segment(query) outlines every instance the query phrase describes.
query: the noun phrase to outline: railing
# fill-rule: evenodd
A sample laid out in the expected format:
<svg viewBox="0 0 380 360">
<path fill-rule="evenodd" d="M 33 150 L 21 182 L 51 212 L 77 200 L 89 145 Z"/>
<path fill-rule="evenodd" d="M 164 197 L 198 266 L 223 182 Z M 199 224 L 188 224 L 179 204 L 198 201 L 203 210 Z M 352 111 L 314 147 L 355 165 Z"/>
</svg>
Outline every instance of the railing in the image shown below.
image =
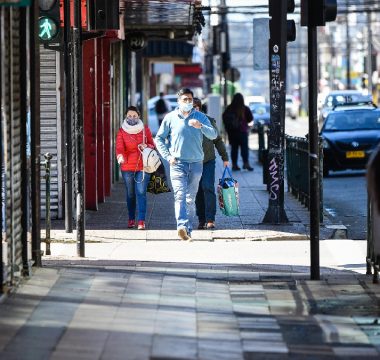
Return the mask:
<svg viewBox="0 0 380 360">
<path fill-rule="evenodd" d="M 294 137 L 286 135 L 285 137 L 286 149 L 286 169 L 288 189 L 297 199 L 309 209 L 310 203 L 309 176 L 309 143 L 306 138 Z M 320 168 L 320 222 L 323 223 L 323 153 L 322 142 L 320 139 L 319 146 Z"/>
</svg>

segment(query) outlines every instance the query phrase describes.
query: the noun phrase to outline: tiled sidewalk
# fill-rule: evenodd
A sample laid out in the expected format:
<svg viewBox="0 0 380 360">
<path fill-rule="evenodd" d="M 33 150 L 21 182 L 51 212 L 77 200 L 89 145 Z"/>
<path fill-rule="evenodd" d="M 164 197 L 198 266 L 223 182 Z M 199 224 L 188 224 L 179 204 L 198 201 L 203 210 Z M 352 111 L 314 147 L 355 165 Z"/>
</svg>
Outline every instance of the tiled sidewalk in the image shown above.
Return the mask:
<svg viewBox="0 0 380 360">
<path fill-rule="evenodd" d="M 280 267 L 201 265 L 136 262 L 113 263 L 67 261 L 48 263 L 49 267 L 37 270 L 33 277 L 0 306 L 0 359 L 141 359 L 159 360 L 168 359 L 242 359 L 359 359 L 380 357 L 380 328 L 378 321 L 379 286 L 370 284 L 369 278 L 358 274 L 327 271 L 322 281 L 309 281 L 303 269 L 289 274 Z"/>
</svg>

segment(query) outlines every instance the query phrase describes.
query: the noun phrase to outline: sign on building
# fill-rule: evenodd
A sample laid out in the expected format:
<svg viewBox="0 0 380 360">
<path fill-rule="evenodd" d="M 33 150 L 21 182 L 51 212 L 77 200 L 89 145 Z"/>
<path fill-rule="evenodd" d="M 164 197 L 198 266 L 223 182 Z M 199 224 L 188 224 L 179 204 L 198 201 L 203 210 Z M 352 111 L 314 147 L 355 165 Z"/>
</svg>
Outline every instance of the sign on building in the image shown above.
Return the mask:
<svg viewBox="0 0 380 360">
<path fill-rule="evenodd" d="M 269 39 L 269 18 L 258 18 L 253 20 L 253 58 L 254 70 L 269 70 L 269 59 L 268 55 L 269 51 L 268 49 Z"/>
<path fill-rule="evenodd" d="M 25 6 L 30 6 L 31 4 L 31 0 L 6 0 L 4 1 L 0 1 L 0 6 L 20 6 L 18 7 Z"/>
</svg>

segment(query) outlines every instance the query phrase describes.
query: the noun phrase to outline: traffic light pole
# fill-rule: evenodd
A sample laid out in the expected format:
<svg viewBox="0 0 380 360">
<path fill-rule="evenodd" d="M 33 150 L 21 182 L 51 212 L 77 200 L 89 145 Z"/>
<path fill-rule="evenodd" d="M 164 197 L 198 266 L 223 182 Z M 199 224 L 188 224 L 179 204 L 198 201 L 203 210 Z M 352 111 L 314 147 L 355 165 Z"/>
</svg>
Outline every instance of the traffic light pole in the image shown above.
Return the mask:
<svg viewBox="0 0 380 360">
<path fill-rule="evenodd" d="M 320 185 L 319 178 L 320 174 L 318 121 L 317 114 L 317 26 L 325 26 L 326 22 L 333 21 L 336 19 L 337 9 L 337 0 L 301 0 L 301 26 L 308 26 L 308 67 L 309 89 L 309 179 L 310 201 L 310 270 L 311 280 L 320 280 L 319 247 L 319 241 L 320 201 Z"/>
<path fill-rule="evenodd" d="M 70 0 L 64 0 L 64 41 L 63 45 L 64 55 L 64 66 L 65 98 L 65 164 L 64 171 L 65 193 L 65 231 L 69 233 L 73 232 L 73 202 L 72 200 L 73 196 L 72 179 L 72 114 L 71 110 L 72 102 L 72 88 L 71 65 L 71 37 L 70 4 Z"/>
<path fill-rule="evenodd" d="M 84 144 L 83 121 L 83 109 L 82 96 L 83 92 L 82 87 L 82 54 L 81 21 L 81 0 L 74 0 L 74 15 L 73 40 L 73 78 L 74 82 L 73 89 L 73 97 L 74 101 L 73 108 L 74 112 L 75 150 L 75 168 L 76 212 L 76 224 L 77 252 L 78 256 L 83 257 L 85 256 L 85 220 L 84 197 Z"/>
<path fill-rule="evenodd" d="M 269 125 L 268 146 L 268 157 L 266 165 L 269 176 L 269 205 L 262 223 L 270 223 L 274 224 L 287 223 L 288 219 L 284 209 L 284 148 L 285 116 L 286 78 L 286 65 L 287 21 L 286 17 L 287 11 L 287 0 L 269 0 L 270 26 L 269 55 L 270 83 L 270 114 L 271 120 Z"/>
<path fill-rule="evenodd" d="M 311 280 L 320 280 L 319 247 L 319 242 L 320 230 L 319 226 L 320 216 L 320 196 L 319 173 L 319 143 L 318 128 L 317 105 L 317 27 L 309 24 L 308 29 L 308 67 L 309 89 L 309 152 L 310 206 L 310 268 Z"/>
</svg>

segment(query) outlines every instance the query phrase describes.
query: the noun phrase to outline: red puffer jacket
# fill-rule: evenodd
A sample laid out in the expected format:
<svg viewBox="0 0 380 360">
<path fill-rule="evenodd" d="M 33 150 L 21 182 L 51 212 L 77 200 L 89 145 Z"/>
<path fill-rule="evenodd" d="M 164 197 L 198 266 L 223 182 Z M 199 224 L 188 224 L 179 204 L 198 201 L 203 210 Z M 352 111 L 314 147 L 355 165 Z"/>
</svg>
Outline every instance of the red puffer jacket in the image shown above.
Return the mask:
<svg viewBox="0 0 380 360">
<path fill-rule="evenodd" d="M 138 148 L 138 145 L 143 143 L 143 131 L 136 134 L 130 134 L 120 128 L 117 135 L 116 140 L 116 158 L 120 155 L 122 155 L 124 159 L 124 163 L 120 165 L 122 171 L 141 171 L 143 168 L 142 157 L 141 153 Z M 146 139 L 145 143 L 151 148 L 155 147 L 150 129 L 145 125 L 145 133 Z"/>
</svg>

